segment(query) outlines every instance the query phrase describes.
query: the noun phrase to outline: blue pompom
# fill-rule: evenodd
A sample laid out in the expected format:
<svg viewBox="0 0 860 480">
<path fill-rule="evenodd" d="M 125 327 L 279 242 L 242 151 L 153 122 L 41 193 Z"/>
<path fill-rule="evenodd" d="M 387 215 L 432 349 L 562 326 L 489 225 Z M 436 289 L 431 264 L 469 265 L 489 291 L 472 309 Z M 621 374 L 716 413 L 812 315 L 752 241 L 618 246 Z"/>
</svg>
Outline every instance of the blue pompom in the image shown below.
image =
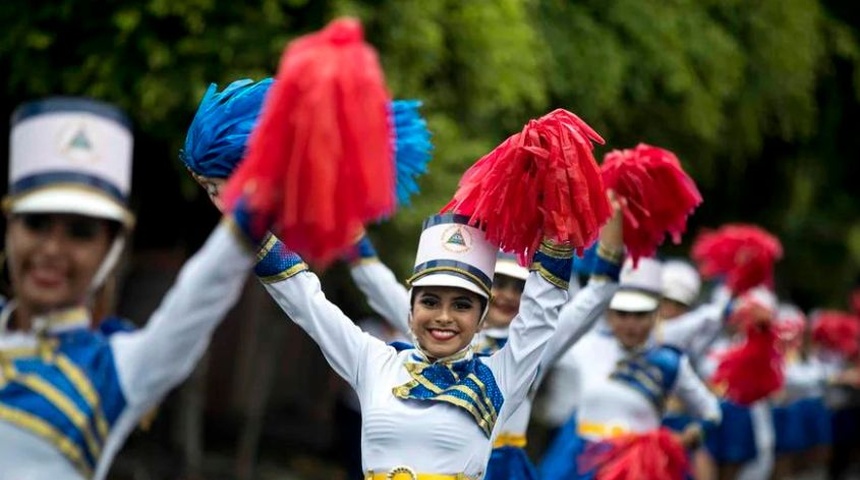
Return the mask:
<svg viewBox="0 0 860 480">
<path fill-rule="evenodd" d="M 215 178 L 228 178 L 244 157 L 247 140 L 256 123 L 266 95 L 272 84 L 272 78 L 267 78 L 257 82 L 247 79 L 234 81 L 221 92 L 217 92 L 217 84 L 211 84 L 201 102 L 187 133 L 184 147 L 180 153 L 180 157 L 189 169 L 198 175 Z"/>
<path fill-rule="evenodd" d="M 396 141 L 395 145 L 396 177 L 397 198 L 399 206 L 408 206 L 412 195 L 416 194 L 420 191 L 416 180 L 427 171 L 427 165 L 430 159 L 433 146 L 430 140 L 431 135 L 427 127 L 427 123 L 418 111 L 421 105 L 419 100 L 394 100 L 392 104 L 392 113 L 394 120 Z"/>
<path fill-rule="evenodd" d="M 259 116 L 267 93 L 273 82 L 271 77 L 258 82 L 248 79 L 234 81 L 221 92 L 217 92 L 217 84 L 211 84 L 200 104 L 187 133 L 184 147 L 180 152 L 180 157 L 189 169 L 197 175 L 213 178 L 228 178 L 244 157 L 247 142 Z M 422 102 L 415 100 L 394 100 L 391 106 L 395 129 L 396 179 L 398 205 L 409 205 L 411 196 L 419 192 L 417 178 L 426 172 L 433 148 L 425 119 L 418 112 Z"/>
</svg>

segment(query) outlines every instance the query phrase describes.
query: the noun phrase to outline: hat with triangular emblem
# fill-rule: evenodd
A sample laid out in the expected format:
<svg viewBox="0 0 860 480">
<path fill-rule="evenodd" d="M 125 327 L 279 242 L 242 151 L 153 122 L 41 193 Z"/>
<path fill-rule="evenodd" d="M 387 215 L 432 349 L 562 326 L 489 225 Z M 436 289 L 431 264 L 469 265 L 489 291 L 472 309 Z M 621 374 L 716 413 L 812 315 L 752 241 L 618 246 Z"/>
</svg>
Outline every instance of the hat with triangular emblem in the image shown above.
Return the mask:
<svg viewBox="0 0 860 480">
<path fill-rule="evenodd" d="M 446 286 L 463 288 L 489 298 L 491 289 L 498 248 L 486 239 L 484 231 L 469 224 L 469 217 L 455 214 L 442 214 L 429 217 L 424 222 L 412 275 L 408 281 L 411 287 L 424 286 Z"/>
<path fill-rule="evenodd" d="M 116 220 L 129 227 L 134 219 L 128 208 L 128 199 L 130 191 L 133 141 L 129 120 L 122 111 L 110 104 L 86 98 L 70 97 L 53 97 L 22 104 L 13 113 L 11 123 L 9 166 L 9 190 L 4 202 L 5 210 L 16 213 L 35 212 L 58 213 L 71 213 Z"/>
</svg>

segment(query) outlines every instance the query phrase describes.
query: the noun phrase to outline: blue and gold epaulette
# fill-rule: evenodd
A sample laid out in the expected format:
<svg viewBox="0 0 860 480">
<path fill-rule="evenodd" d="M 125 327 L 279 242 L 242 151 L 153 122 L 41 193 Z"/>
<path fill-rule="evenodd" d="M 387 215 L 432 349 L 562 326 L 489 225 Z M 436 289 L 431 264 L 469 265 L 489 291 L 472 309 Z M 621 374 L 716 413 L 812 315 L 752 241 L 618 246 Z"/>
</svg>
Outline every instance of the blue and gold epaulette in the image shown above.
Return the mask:
<svg viewBox="0 0 860 480">
<path fill-rule="evenodd" d="M 53 444 L 84 477 L 91 477 L 111 428 L 125 407 L 126 401 L 119 382 L 111 349 L 107 337 L 96 331 L 81 328 L 41 338 L 37 347 L 26 351 L 0 352 L 0 420 L 32 433 Z"/>
<path fill-rule="evenodd" d="M 626 384 L 646 397 L 659 412 L 663 411 L 667 398 L 673 389 L 679 373 L 683 352 L 674 347 L 668 346 L 658 346 L 629 356 L 619 361 L 615 369 L 610 375 L 611 379 Z"/>
</svg>

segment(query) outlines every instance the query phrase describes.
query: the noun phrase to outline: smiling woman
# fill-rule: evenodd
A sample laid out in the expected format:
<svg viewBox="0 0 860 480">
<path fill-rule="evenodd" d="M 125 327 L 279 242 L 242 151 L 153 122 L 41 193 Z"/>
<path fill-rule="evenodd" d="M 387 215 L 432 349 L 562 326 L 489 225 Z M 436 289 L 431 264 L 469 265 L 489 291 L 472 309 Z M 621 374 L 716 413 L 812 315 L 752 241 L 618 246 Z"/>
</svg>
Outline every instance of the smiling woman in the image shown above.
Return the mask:
<svg viewBox="0 0 860 480">
<path fill-rule="evenodd" d="M 132 141 L 130 126 L 124 114 L 111 105 L 89 99 L 60 97 L 26 103 L 13 113 L 10 155 L 10 191 L 3 204 L 6 215 L 5 251 L 9 277 L 9 297 L 0 302 L 0 445 L 0 470 L 3 478 L 25 478 L 37 480 L 106 478 L 114 456 L 144 414 L 189 374 L 205 350 L 212 332 L 238 297 L 255 258 L 239 214 L 226 216 L 200 251 L 184 266 L 171 290 L 143 328 L 138 330 L 92 329 L 92 325 L 116 325 L 118 318 L 102 318 L 94 309 L 98 293 L 115 266 L 134 222 L 127 205 L 130 185 Z"/>
<path fill-rule="evenodd" d="M 19 305 L 18 328 L 29 329 L 30 325 L 23 324 L 34 315 L 43 314 L 52 310 L 73 306 L 85 301 L 90 289 L 91 282 L 108 252 L 120 228 L 118 223 L 108 220 L 79 215 L 32 213 L 12 215 L 8 228 L 6 250 L 9 256 L 9 266 L 13 288 L 17 295 Z M 26 314 L 22 313 L 27 309 L 32 310 Z"/>
<path fill-rule="evenodd" d="M 499 250 L 467 216 L 450 213 L 432 216 L 424 221 L 408 292 L 379 261 L 366 235 L 345 256 L 350 262 L 350 272 L 374 309 L 412 339 L 412 344 L 388 344 L 362 331 L 323 295 L 318 277 L 301 264 L 285 269 L 283 259 L 292 254 L 286 248 L 302 238 L 268 238 L 258 255 L 257 277 L 289 317 L 313 338 L 334 370 L 358 393 L 362 415 L 361 454 L 366 479 L 402 478 L 446 480 L 484 479 L 497 428 L 510 418 L 527 397 L 566 295 L 574 247 L 546 242 L 529 246 L 535 260 L 530 269 L 518 266 L 499 272 L 514 279 L 513 285 L 504 277 L 494 286 L 494 274 Z M 218 205 L 217 181 L 222 181 L 244 162 L 246 143 L 254 127 L 268 82 L 244 80 L 233 83 L 220 93 L 211 87 L 192 122 L 181 158 L 194 177 Z M 492 314 L 495 327 L 510 326 L 511 333 L 490 356 L 474 351 L 473 342 Z M 566 159 L 581 164 L 593 163 L 593 157 Z M 504 174 L 496 176 L 501 183 L 521 180 Z M 403 138 L 399 126 L 395 133 L 398 149 Z M 541 227 L 534 226 L 535 239 L 541 241 Z M 569 126 L 561 130 L 572 135 L 579 129 Z M 598 190 L 603 191 L 598 178 L 590 177 Z M 559 190 L 550 183 L 536 189 Z M 600 225 L 605 220 L 597 215 L 593 222 Z M 574 170 L 570 164 L 557 170 Z M 498 303 L 489 300 L 498 294 Z"/>
<path fill-rule="evenodd" d="M 518 312 L 513 321 L 507 344 L 491 356 L 477 355 L 471 345 L 488 311 L 498 248 L 487 240 L 482 230 L 470 225 L 468 216 L 443 214 L 427 218 L 420 238 L 412 276 L 408 280 L 411 302 L 409 326 L 414 345 L 385 343 L 362 331 L 321 293 L 318 277 L 306 270 L 286 278 L 266 283 L 266 288 L 286 313 L 318 343 L 329 364 L 358 392 L 362 416 L 362 459 L 367 479 L 401 478 L 394 474 L 403 473 L 405 478 L 432 478 L 442 480 L 481 479 L 485 474 L 497 425 L 502 425 L 525 399 L 537 371 L 543 351 L 553 333 L 559 310 L 567 299 L 566 280 L 570 275 L 572 250 L 544 244 L 535 255 L 535 267 L 528 274 Z"/>
<path fill-rule="evenodd" d="M 487 301 L 474 293 L 455 287 L 420 287 L 415 291 L 411 319 L 412 330 L 418 342 L 431 357 L 435 359 L 447 357 L 456 353 L 469 344 L 479 328 L 482 306 Z"/>
</svg>

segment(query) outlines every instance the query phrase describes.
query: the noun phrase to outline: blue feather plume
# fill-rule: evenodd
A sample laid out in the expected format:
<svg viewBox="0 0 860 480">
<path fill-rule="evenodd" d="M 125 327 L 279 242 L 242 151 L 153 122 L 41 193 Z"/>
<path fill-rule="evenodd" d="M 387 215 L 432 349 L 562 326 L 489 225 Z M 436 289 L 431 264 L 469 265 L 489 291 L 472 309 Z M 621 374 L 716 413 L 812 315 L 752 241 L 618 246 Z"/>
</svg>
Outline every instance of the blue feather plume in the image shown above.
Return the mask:
<svg viewBox="0 0 860 480">
<path fill-rule="evenodd" d="M 420 191 L 416 180 L 427 171 L 427 165 L 430 159 L 433 146 L 430 139 L 431 135 L 425 120 L 418 111 L 422 104 L 419 100 L 394 100 L 391 106 L 395 128 L 395 148 L 397 201 L 399 206 L 410 206 L 410 197 Z"/>
<path fill-rule="evenodd" d="M 246 144 L 255 125 L 267 93 L 273 82 L 271 77 L 257 82 L 249 79 L 238 80 L 231 83 L 221 92 L 217 92 L 217 84 L 211 84 L 201 101 L 187 133 L 184 146 L 179 156 L 189 169 L 197 175 L 213 178 L 228 178 L 244 157 Z M 426 122 L 418 112 L 422 102 L 415 100 L 394 100 L 391 105 L 395 129 L 396 184 L 398 205 L 409 205 L 411 196 L 419 192 L 417 178 L 426 172 L 433 148 Z"/>
<path fill-rule="evenodd" d="M 184 147 L 180 152 L 180 157 L 189 169 L 198 175 L 215 178 L 228 178 L 244 157 L 247 140 L 256 123 L 267 92 L 273 81 L 271 77 L 255 82 L 249 79 L 238 80 L 231 83 L 221 92 L 217 92 L 217 85 L 212 83 L 201 101 L 187 133 Z"/>
</svg>

